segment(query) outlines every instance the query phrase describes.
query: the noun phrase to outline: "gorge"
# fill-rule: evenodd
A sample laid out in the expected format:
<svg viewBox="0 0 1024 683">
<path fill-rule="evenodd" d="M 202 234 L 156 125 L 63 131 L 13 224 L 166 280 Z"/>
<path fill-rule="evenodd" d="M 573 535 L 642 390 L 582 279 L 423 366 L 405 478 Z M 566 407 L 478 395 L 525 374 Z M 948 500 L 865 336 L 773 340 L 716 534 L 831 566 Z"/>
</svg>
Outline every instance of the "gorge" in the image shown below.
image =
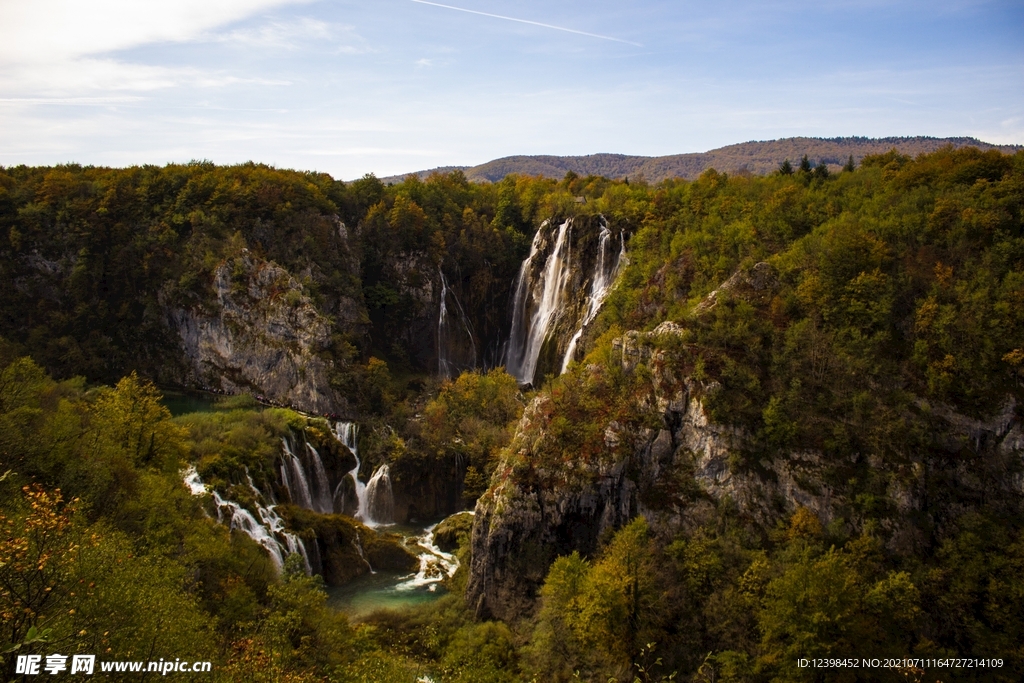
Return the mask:
<svg viewBox="0 0 1024 683">
<path fill-rule="evenodd" d="M 19 621 L 0 651 L 27 642 L 29 622 L 45 625 L 85 652 L 117 579 L 125 598 L 178 607 L 128 610 L 111 630 L 129 652 L 157 614 L 184 651 L 215 642 L 230 680 L 261 670 L 319 680 L 633 680 L 804 680 L 788 663 L 800 656 L 979 656 L 1005 663 L 963 680 L 1015 680 L 1024 670 L 1020 654 L 1024 500 L 1024 163 L 1020 154 L 948 148 L 913 160 L 894 151 L 865 158 L 859 168 L 834 172 L 826 164 L 758 177 L 717 173 L 653 184 L 570 174 L 559 180 L 515 176 L 476 185 L 457 172 L 385 185 L 371 177 L 351 182 L 259 166 L 0 169 L 1 269 L 11 286 L 0 302 L 0 456 L 12 558 L 36 542 L 23 533 L 44 510 L 57 543 L 55 582 L 98 587 L 71 607 L 70 588 L 59 593 L 61 612 Z M 211 408 L 169 415 L 155 386 L 209 392 Z M 364 610 L 352 607 L 358 591 L 390 596 Z M 430 599 L 416 608 L 399 593 Z"/>
</svg>

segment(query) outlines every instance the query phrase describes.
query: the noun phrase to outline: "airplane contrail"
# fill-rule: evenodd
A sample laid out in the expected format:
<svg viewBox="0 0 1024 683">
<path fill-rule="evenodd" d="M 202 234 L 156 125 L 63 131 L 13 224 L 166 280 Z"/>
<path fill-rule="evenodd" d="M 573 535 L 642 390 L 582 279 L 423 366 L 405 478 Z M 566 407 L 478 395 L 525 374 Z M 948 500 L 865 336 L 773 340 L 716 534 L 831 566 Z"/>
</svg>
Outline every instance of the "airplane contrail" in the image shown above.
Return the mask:
<svg viewBox="0 0 1024 683">
<path fill-rule="evenodd" d="M 591 33 L 554 25 L 528 20 L 474 10 L 433 2 L 426 0 L 410 0 L 413 2 L 489 17 L 537 26 L 590 37 L 633 45 L 639 47 L 643 47 L 643 45 L 638 43 L 609 36 Z"/>
</svg>

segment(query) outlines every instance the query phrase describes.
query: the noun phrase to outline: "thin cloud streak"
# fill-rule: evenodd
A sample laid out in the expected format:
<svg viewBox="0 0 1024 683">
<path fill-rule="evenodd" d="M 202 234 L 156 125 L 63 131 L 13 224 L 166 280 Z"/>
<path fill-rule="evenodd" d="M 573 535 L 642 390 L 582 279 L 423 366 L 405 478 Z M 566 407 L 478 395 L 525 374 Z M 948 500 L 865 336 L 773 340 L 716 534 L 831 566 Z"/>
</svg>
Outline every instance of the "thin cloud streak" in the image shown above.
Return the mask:
<svg viewBox="0 0 1024 683">
<path fill-rule="evenodd" d="M 642 44 L 609 36 L 581 31 L 569 28 L 528 20 L 501 15 L 474 10 L 433 2 L 426 0 L 411 0 L 411 2 L 428 5 L 499 19 L 547 28 L 580 35 L 632 45 L 638 47 L 643 47 Z"/>
</svg>

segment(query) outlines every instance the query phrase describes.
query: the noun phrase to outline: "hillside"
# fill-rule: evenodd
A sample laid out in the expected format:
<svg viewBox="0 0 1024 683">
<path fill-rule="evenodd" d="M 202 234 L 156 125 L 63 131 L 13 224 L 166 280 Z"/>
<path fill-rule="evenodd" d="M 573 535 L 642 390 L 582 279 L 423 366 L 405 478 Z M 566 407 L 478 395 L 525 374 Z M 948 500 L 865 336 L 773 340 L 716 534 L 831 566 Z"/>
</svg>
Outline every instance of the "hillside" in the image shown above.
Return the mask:
<svg viewBox="0 0 1024 683">
<path fill-rule="evenodd" d="M 345 184 L 322 174 L 206 163 L 117 169 L 77 166 L 0 168 L 0 468 L 0 680 L 16 680 L 28 657 L 97 652 L 97 671 L 117 660 L 209 661 L 212 681 L 524 683 L 629 681 L 1011 683 L 1024 678 L 1024 155 L 947 147 L 915 158 L 890 151 L 833 174 L 826 166 L 763 175 L 705 172 L 697 179 L 652 184 L 596 177 L 511 177 L 473 184 L 459 171 L 385 185 L 372 176 Z M 797 664 L 799 659 L 895 662 L 832 674 Z M 154 383 L 180 389 L 199 406 L 171 409 Z M 376 599 L 401 593 L 405 602 L 385 610 Z M 137 681 L 128 671 L 103 680 Z M 356 612 L 355 597 L 377 605 Z"/>
<path fill-rule="evenodd" d="M 924 136 L 875 138 L 855 137 L 821 138 L 797 137 L 766 141 L 753 141 L 726 146 L 701 153 L 692 153 L 653 157 L 602 153 L 583 156 L 519 155 L 501 158 L 471 167 L 446 166 L 410 174 L 425 180 L 430 174 L 462 170 L 471 182 L 496 182 L 510 174 L 562 178 L 568 170 L 581 175 L 597 175 L 615 179 L 641 176 L 650 183 L 676 177 L 694 179 L 709 168 L 730 173 L 744 170 L 755 175 L 763 175 L 775 171 L 786 158 L 795 163 L 806 154 L 813 165 L 824 163 L 837 171 L 852 155 L 856 164 L 865 156 L 884 153 L 895 148 L 901 153 L 912 156 L 933 152 L 947 145 L 957 148 L 972 146 L 982 150 L 997 149 L 1005 153 L 1012 153 L 1021 149 L 1021 145 L 994 145 L 969 137 L 937 138 Z M 398 175 L 382 178 L 385 183 L 399 183 L 406 175 Z"/>
</svg>

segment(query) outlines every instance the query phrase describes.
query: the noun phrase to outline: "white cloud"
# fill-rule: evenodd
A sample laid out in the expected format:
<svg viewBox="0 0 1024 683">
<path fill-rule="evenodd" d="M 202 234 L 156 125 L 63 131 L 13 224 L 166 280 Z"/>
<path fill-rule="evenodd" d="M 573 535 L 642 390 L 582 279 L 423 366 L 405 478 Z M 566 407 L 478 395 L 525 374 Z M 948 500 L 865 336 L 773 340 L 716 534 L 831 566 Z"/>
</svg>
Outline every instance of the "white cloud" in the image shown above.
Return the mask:
<svg viewBox="0 0 1024 683">
<path fill-rule="evenodd" d="M 36 97 L 67 97 L 105 91 L 129 91 L 146 92 L 178 86 L 214 87 L 243 82 L 282 85 L 281 81 L 258 81 L 201 69 L 148 65 L 112 58 L 109 53 L 153 43 L 194 41 L 217 27 L 274 7 L 307 0 L 45 0 L 0 0 L 0 91 L 9 96 Z M 230 40 L 283 43 L 314 35 L 327 35 L 327 25 L 311 20 L 290 23 L 272 23 L 253 32 L 234 32 L 226 34 Z"/>
<path fill-rule="evenodd" d="M 176 68 L 138 64 L 100 58 L 80 58 L 65 61 L 17 65 L 6 69 L 0 68 L 0 92 L 12 95 L 22 95 L 21 100 L 79 98 L 85 93 L 108 92 L 148 92 L 182 86 L 208 88 L 243 83 L 273 86 L 289 85 L 289 81 L 241 77 L 226 73 L 188 67 Z"/>
<path fill-rule="evenodd" d="M 278 6 L 300 2 L 304 0 L 120 0 L 0 0 L 0 63 L 51 62 L 87 55 L 104 53 L 156 42 L 177 42 L 190 40 L 214 28 Z"/>
<path fill-rule="evenodd" d="M 269 21 L 258 27 L 233 30 L 211 36 L 212 41 L 238 44 L 248 47 L 273 48 L 292 50 L 298 49 L 309 41 L 324 41 L 332 39 L 336 28 L 351 31 L 350 27 L 333 27 L 325 22 L 305 17 L 301 17 L 291 21 Z"/>
</svg>

